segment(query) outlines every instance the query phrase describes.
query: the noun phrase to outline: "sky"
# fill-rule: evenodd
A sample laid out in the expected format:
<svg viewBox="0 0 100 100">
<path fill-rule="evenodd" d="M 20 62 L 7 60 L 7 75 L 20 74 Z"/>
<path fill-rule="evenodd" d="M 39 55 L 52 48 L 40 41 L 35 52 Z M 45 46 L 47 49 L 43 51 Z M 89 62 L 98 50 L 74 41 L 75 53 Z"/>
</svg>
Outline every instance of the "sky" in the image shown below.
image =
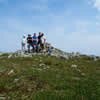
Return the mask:
<svg viewBox="0 0 100 100">
<path fill-rule="evenodd" d="M 79 52 L 84 54 L 99 55 L 100 57 L 100 0 L 0 0 L 0 51 L 6 52 L 10 52 L 18 50 L 21 48 L 21 39 L 24 33 L 25 34 L 33 34 L 34 32 L 38 34 L 38 32 L 42 32 L 46 35 L 47 41 L 57 48 L 58 48 L 67 52 Z"/>
</svg>

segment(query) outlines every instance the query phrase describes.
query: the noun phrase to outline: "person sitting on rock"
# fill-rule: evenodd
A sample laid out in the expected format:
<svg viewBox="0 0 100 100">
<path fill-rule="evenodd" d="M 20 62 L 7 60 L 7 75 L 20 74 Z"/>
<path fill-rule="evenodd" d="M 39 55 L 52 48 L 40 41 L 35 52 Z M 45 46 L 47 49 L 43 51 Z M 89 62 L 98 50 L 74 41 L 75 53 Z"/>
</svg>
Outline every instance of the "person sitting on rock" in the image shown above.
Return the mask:
<svg viewBox="0 0 100 100">
<path fill-rule="evenodd" d="M 32 38 L 33 44 L 33 52 L 36 52 L 37 50 L 37 44 L 38 40 L 36 34 L 35 32 Z"/>
<path fill-rule="evenodd" d="M 33 47 L 32 40 L 32 38 L 30 34 L 28 34 L 27 41 L 28 46 L 27 44 L 28 49 L 28 53 L 30 53 L 30 47 Z"/>
<path fill-rule="evenodd" d="M 48 55 L 51 55 L 53 47 L 52 47 L 50 43 L 46 43 L 46 47 Z"/>
<path fill-rule="evenodd" d="M 26 38 L 24 34 L 21 42 L 22 50 L 24 53 L 26 49 Z"/>
</svg>

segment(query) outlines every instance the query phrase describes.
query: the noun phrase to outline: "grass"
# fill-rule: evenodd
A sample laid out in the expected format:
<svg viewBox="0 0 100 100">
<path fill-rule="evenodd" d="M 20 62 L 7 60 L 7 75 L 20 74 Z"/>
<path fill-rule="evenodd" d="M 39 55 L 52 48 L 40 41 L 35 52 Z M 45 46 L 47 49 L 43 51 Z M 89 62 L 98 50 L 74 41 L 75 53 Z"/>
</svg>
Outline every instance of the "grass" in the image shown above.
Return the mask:
<svg viewBox="0 0 100 100">
<path fill-rule="evenodd" d="M 32 58 L 10 58 L 9 60 L 5 54 L 3 59 L 3 57 L 0 58 L 0 100 L 46 100 L 100 100 L 100 60 L 94 61 L 94 60 L 89 58 L 89 57 L 74 58 L 72 59 L 66 60 L 54 57 L 46 56 L 35 56 Z M 73 64 L 78 66 L 75 68 L 71 67 Z"/>
</svg>

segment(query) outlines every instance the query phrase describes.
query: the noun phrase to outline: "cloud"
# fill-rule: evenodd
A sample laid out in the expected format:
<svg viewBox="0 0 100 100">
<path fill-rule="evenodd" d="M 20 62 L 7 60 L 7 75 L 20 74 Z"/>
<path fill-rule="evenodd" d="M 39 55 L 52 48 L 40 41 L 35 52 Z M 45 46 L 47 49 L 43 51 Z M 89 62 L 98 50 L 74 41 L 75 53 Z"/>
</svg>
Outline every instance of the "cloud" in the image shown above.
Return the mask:
<svg viewBox="0 0 100 100">
<path fill-rule="evenodd" d="M 99 12 L 100 10 L 100 0 L 89 0 L 88 3 L 93 5 L 94 9 L 95 7 Z"/>
</svg>

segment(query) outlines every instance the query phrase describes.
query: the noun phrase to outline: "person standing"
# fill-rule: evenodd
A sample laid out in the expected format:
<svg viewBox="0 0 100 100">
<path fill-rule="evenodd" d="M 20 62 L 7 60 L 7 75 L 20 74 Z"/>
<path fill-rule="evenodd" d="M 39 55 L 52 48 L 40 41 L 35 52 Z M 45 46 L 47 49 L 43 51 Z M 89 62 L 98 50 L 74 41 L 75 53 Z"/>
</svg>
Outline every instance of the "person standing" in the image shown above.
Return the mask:
<svg viewBox="0 0 100 100">
<path fill-rule="evenodd" d="M 21 47 L 23 52 L 25 52 L 26 48 L 26 39 L 25 35 L 23 35 L 21 43 Z"/>
<path fill-rule="evenodd" d="M 41 51 L 41 47 L 42 41 L 41 39 L 43 35 L 41 34 L 43 33 L 39 32 L 38 39 L 38 43 L 37 44 L 38 48 L 38 52 Z"/>
<path fill-rule="evenodd" d="M 32 38 L 30 34 L 28 34 L 27 41 L 28 46 L 27 44 L 28 49 L 28 53 L 30 53 L 30 47 L 34 47 L 33 46 Z"/>
<path fill-rule="evenodd" d="M 38 39 L 38 45 L 42 44 L 41 43 L 41 40 L 42 34 L 43 33 L 39 32 Z"/>
<path fill-rule="evenodd" d="M 43 51 L 45 49 L 46 41 L 46 36 L 45 38 L 44 33 L 42 33 L 41 42 L 41 47 Z"/>
<path fill-rule="evenodd" d="M 38 39 L 36 35 L 36 33 L 34 33 L 32 38 L 33 44 L 33 52 L 36 52 L 37 50 L 37 45 Z"/>
</svg>

